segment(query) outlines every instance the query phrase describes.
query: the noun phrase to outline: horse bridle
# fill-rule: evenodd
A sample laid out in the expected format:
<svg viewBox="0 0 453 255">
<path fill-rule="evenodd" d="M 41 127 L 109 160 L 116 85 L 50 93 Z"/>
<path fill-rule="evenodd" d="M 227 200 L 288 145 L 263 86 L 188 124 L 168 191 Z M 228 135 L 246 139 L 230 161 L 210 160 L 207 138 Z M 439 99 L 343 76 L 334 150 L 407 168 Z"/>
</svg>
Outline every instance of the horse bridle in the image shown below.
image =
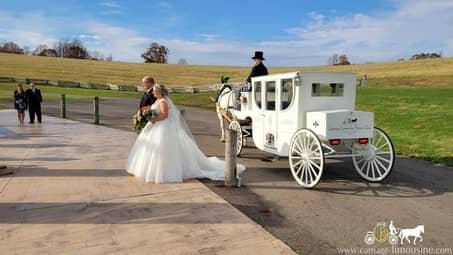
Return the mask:
<svg viewBox="0 0 453 255">
<path fill-rule="evenodd" d="M 219 98 L 227 87 L 231 92 L 233 90 L 231 86 L 227 84 L 224 84 L 217 94 L 215 101 L 217 104 L 219 99 Z"/>
</svg>

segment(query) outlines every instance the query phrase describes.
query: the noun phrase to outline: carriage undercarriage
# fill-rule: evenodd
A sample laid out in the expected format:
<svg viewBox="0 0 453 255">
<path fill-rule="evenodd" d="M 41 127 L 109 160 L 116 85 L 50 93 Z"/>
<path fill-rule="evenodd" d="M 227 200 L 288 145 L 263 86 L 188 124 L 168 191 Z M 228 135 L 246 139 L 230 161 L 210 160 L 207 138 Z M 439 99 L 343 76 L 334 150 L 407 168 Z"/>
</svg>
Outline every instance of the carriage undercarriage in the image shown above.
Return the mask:
<svg viewBox="0 0 453 255">
<path fill-rule="evenodd" d="M 290 150 L 288 157 L 291 172 L 293 177 L 297 183 L 305 188 L 313 188 L 319 183 L 325 167 L 325 161 L 328 159 L 334 159 L 351 158 L 355 169 L 363 179 L 369 182 L 379 182 L 385 179 L 390 173 L 393 167 L 395 155 L 393 145 L 389 137 L 382 129 L 374 128 L 374 136 L 370 139 L 362 144 L 357 140 L 343 140 L 337 145 L 328 145 L 326 140 L 323 142 L 314 132 L 306 128 L 302 128 L 296 132 L 291 142 Z M 229 128 L 237 132 L 236 150 L 238 158 L 242 154 L 243 150 L 247 143 L 247 138 L 252 137 L 251 125 L 241 125 L 239 121 L 234 120 L 229 123 Z"/>
</svg>

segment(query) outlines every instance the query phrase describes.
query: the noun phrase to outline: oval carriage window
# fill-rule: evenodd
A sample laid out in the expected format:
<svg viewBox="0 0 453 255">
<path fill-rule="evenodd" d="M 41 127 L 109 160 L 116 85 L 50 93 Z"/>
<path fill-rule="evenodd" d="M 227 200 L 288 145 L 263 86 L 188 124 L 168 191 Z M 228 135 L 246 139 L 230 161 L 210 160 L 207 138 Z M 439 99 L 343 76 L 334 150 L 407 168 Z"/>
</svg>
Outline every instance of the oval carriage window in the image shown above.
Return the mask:
<svg viewBox="0 0 453 255">
<path fill-rule="evenodd" d="M 261 102 L 261 82 L 255 82 L 254 85 L 254 96 L 255 102 L 259 109 L 260 107 L 260 110 L 262 105 Z"/>
<path fill-rule="evenodd" d="M 281 110 L 283 110 L 287 109 L 290 105 L 292 101 L 293 97 L 293 80 L 291 79 L 283 79 L 281 82 Z"/>
</svg>

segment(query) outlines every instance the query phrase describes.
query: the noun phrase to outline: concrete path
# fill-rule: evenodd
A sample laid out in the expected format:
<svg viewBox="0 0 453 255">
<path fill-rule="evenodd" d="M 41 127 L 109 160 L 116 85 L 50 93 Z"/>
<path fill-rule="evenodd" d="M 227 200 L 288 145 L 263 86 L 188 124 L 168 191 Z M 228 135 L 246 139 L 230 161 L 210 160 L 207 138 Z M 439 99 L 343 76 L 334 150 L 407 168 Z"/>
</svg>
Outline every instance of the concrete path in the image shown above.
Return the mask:
<svg viewBox="0 0 453 255">
<path fill-rule="evenodd" d="M 289 170 L 287 158 L 276 162 L 267 162 L 262 159 L 269 159 L 270 155 L 252 147 L 244 148 L 243 156 L 238 160 L 247 166 L 247 170 L 241 177 L 245 188 L 237 189 L 228 189 L 220 188 L 210 182 L 205 182 L 210 188 L 297 252 L 303 254 L 338 254 L 340 248 L 379 248 L 392 249 L 391 245 L 386 240 L 376 241 L 374 245 L 365 245 L 364 238 L 368 231 L 373 231 L 378 222 L 384 222 L 388 225 L 391 220 L 397 228 L 411 228 L 421 225 L 425 226 L 424 240 L 416 246 L 406 243 L 396 248 L 411 248 L 415 247 L 434 248 L 449 248 L 452 252 L 443 252 L 438 254 L 453 254 L 453 168 L 433 165 L 429 162 L 398 156 L 392 174 L 382 183 L 368 183 L 360 178 L 354 169 L 351 160 L 328 160 L 320 183 L 312 190 L 303 189 L 295 182 Z M 219 140 L 219 123 L 214 112 L 193 108 L 187 108 L 185 117 L 198 143 L 203 150 L 211 155 L 222 156 L 225 150 Z M 137 100 L 102 99 L 100 123 L 125 130 L 130 128 L 130 113 L 136 110 Z M 72 110 L 71 117 L 88 121 L 92 121 L 92 116 L 88 114 L 91 110 L 92 105 L 80 102 L 67 107 Z M 44 109 L 49 113 L 58 114 L 58 105 L 49 105 Z"/>
<path fill-rule="evenodd" d="M 0 240 L 1 254 L 295 254 L 292 250 L 196 180 L 188 181 L 182 184 L 148 184 L 125 173 L 123 169 L 128 152 L 136 137 L 134 133 L 45 116 L 43 125 L 17 127 L 14 110 L 0 111 L 0 162 L 14 169 L 15 175 L 0 177 Z"/>
</svg>

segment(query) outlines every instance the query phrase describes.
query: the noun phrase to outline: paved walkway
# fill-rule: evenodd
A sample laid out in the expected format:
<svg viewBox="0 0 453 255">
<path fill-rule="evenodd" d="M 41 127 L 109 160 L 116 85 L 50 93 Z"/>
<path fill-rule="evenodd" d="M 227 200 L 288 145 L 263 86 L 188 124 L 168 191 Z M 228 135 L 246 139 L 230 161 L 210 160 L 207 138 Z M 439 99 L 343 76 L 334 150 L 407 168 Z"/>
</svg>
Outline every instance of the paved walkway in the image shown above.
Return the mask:
<svg viewBox="0 0 453 255">
<path fill-rule="evenodd" d="M 15 175 L 0 177 L 0 240 L 1 254 L 293 254 L 292 250 L 196 180 L 189 181 L 182 184 L 148 184 L 125 173 L 123 168 L 128 152 L 136 137 L 133 133 L 61 119 L 46 117 L 42 125 L 17 127 L 14 110 L 0 111 L 0 162 L 14 169 Z"/>
</svg>

